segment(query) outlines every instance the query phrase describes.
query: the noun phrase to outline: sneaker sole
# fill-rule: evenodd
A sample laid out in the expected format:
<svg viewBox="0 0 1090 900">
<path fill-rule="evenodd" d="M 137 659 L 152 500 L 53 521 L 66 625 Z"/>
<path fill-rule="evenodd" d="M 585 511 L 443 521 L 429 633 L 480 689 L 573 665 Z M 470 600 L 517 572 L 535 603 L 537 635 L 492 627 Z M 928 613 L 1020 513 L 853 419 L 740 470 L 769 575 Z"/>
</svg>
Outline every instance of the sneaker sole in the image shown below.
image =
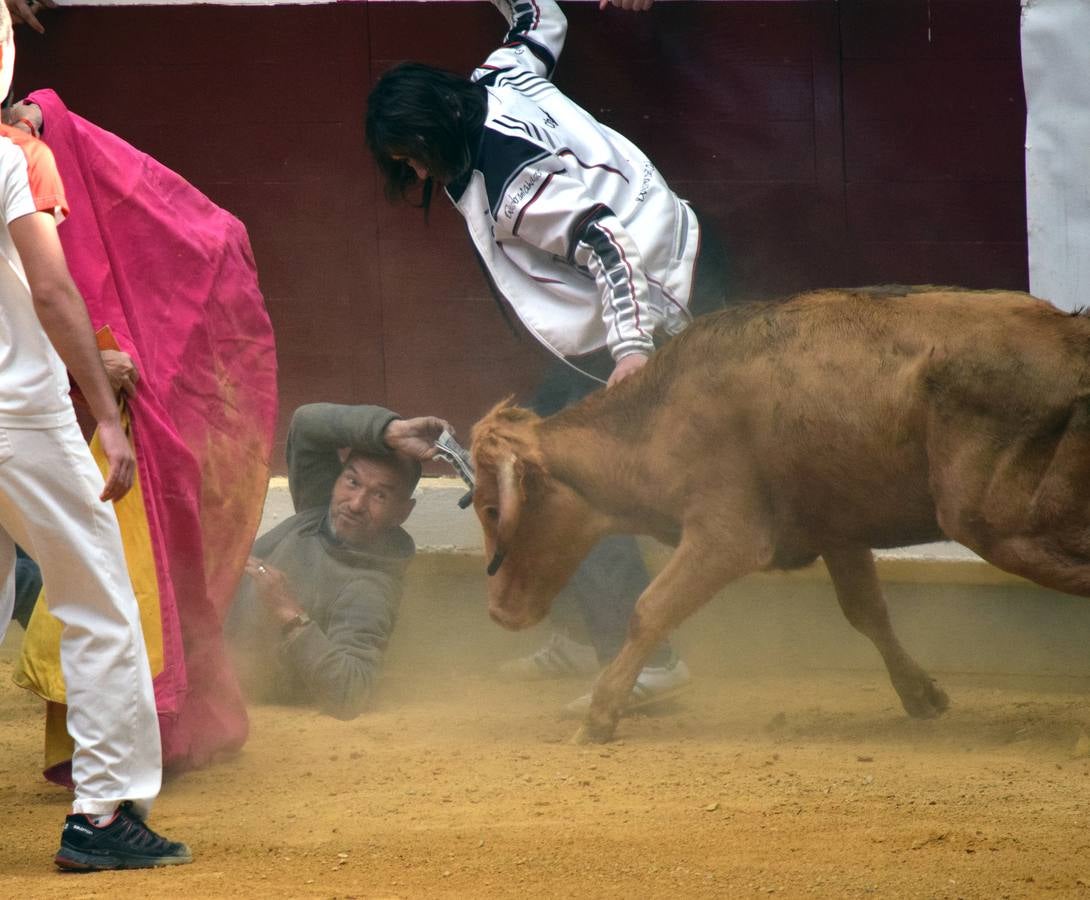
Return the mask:
<svg viewBox="0 0 1090 900">
<path fill-rule="evenodd" d="M 62 870 L 76 872 L 105 871 L 123 869 L 148 868 L 187 864 L 193 862 L 191 854 L 183 857 L 123 857 L 98 855 L 62 848 L 54 858 L 55 865 Z"/>
<path fill-rule="evenodd" d="M 562 671 L 548 670 L 540 667 L 528 668 L 506 668 L 502 666 L 497 669 L 497 674 L 506 681 L 513 682 L 533 682 L 551 680 L 559 680 L 585 678 L 595 675 L 601 669 L 597 668 L 566 669 Z"/>
<path fill-rule="evenodd" d="M 632 698 L 624 707 L 624 713 L 644 709 L 662 702 L 671 700 L 689 691 L 694 686 L 690 680 L 680 685 L 654 692 L 648 692 L 645 696 Z"/>
<path fill-rule="evenodd" d="M 690 681 L 680 685 L 648 694 L 640 698 L 631 698 L 624 706 L 621 711 L 621 716 L 623 717 L 671 700 L 689 691 L 694 684 Z M 579 707 L 570 704 L 562 708 L 561 718 L 566 720 L 582 719 L 589 710 L 589 704 Z"/>
</svg>

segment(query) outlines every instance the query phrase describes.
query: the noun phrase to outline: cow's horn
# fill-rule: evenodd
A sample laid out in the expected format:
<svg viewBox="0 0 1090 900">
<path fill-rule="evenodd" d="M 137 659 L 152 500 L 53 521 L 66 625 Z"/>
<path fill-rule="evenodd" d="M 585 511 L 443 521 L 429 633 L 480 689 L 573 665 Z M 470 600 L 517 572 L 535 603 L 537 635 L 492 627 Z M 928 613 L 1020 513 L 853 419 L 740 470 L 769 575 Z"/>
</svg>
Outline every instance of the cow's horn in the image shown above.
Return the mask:
<svg viewBox="0 0 1090 900">
<path fill-rule="evenodd" d="M 495 552 L 488 566 L 488 574 L 493 576 L 502 564 L 515 531 L 517 527 L 521 512 L 522 498 L 515 471 L 515 457 L 512 455 L 500 460 L 497 473 L 498 501 L 499 509 Z"/>
</svg>

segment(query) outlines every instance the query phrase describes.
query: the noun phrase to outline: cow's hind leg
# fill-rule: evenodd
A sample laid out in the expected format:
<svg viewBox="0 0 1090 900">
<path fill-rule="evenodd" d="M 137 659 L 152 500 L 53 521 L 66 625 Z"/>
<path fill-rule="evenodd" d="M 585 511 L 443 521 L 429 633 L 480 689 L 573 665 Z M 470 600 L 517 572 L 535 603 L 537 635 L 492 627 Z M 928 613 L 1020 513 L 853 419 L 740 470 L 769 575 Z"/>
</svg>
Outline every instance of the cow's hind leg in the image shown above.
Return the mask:
<svg viewBox="0 0 1090 900">
<path fill-rule="evenodd" d="M 1016 536 L 993 540 L 978 549 L 979 554 L 998 567 L 1028 579 L 1044 587 L 1079 596 L 1090 597 L 1090 554 L 1077 545 L 1085 540 L 1087 528 L 1083 527 L 1070 533 Z"/>
<path fill-rule="evenodd" d="M 997 566 L 1050 588 L 1082 596 L 1090 596 L 1090 495 L 1085 488 L 1090 481 L 1090 397 L 1081 396 L 1072 401 L 1061 427 L 1040 428 L 1040 433 L 1003 442 L 999 451 L 955 454 L 945 449 L 945 465 L 932 464 L 938 475 L 934 481 L 937 513 L 942 530 Z M 957 434 L 963 448 L 974 446 L 972 435 Z"/>
<path fill-rule="evenodd" d="M 909 715 L 918 718 L 931 718 L 939 715 L 947 709 L 949 702 L 947 695 L 904 649 L 893 632 L 870 549 L 863 547 L 850 547 L 827 551 L 822 554 L 832 579 L 841 608 L 851 625 L 873 642 L 884 660 L 893 685 Z"/>
</svg>

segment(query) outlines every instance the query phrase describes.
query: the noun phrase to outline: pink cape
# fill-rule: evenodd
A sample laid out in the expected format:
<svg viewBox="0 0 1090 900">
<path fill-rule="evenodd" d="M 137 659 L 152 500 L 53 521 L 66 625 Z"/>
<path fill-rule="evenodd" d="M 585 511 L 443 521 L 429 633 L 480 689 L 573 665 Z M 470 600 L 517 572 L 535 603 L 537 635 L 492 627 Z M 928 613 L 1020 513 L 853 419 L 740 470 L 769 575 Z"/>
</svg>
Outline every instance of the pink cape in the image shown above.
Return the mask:
<svg viewBox="0 0 1090 900">
<path fill-rule="evenodd" d="M 45 141 L 54 153 L 72 215 L 59 229 L 70 271 L 85 299 L 95 328 L 108 325 L 122 348 L 133 356 L 142 378 L 131 406 L 134 438 L 159 584 L 165 666 L 154 682 L 165 766 L 177 769 L 203 765 L 219 753 L 238 750 L 249 730 L 244 703 L 224 647 L 221 629 L 258 526 L 267 484 L 277 405 L 275 345 L 245 227 L 176 174 L 112 134 L 69 112 L 54 92 L 45 89 L 29 96 L 43 111 Z"/>
</svg>

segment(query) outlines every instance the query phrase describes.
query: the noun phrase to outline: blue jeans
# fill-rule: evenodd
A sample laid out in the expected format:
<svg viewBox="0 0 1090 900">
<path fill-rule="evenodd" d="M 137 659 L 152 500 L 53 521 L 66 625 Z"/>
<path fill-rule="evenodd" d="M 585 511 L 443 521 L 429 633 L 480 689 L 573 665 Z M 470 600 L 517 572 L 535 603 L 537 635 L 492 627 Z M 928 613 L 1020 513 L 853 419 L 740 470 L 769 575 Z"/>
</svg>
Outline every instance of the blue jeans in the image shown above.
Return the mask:
<svg viewBox="0 0 1090 900">
<path fill-rule="evenodd" d="M 13 617 L 26 630 L 42 586 L 42 576 L 38 565 L 17 546 L 15 602 Z"/>
</svg>

